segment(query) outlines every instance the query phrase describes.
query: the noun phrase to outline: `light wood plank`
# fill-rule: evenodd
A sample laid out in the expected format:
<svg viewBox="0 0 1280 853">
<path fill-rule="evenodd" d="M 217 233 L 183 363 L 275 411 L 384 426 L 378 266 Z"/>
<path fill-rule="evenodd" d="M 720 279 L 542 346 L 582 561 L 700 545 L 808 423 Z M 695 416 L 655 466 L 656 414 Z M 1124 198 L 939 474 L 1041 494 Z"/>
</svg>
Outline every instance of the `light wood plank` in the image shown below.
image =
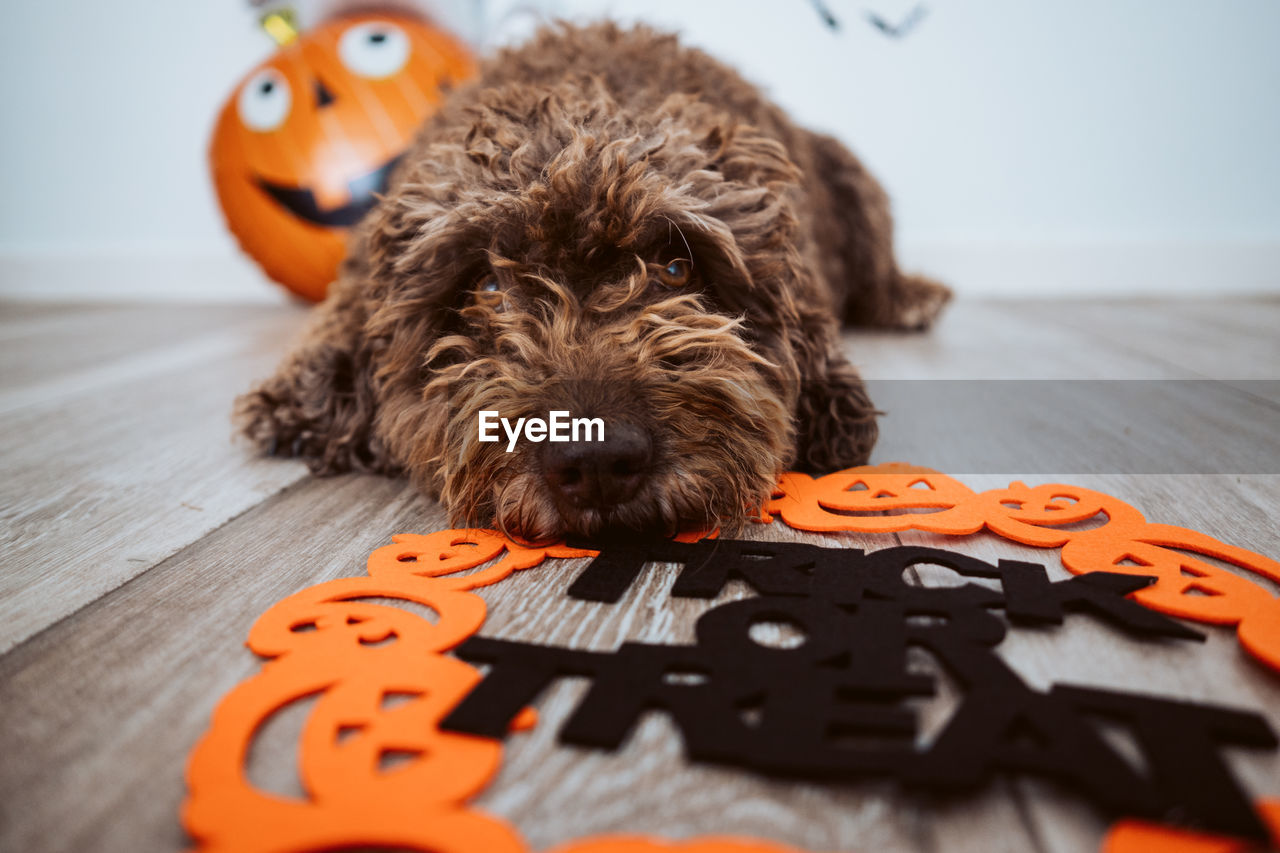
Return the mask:
<svg viewBox="0 0 1280 853">
<path fill-rule="evenodd" d="M 927 333 L 891 332 L 860 329 L 846 331 L 843 336 L 847 358 L 869 379 L 887 380 L 1076 379 L 1158 379 L 1195 378 L 1197 374 L 1158 357 L 1093 339 L 1076 329 L 1059 323 L 1053 311 L 1013 312 L 1007 302 L 960 300 L 948 307 L 935 327 Z"/>
<path fill-rule="evenodd" d="M 178 822 L 186 754 L 207 726 L 213 706 L 226 691 L 257 670 L 261 662 L 243 646 L 250 624 L 276 601 L 316 582 L 363 573 L 367 554 L 397 531 L 445 527 L 438 509 L 422 499 L 403 481 L 367 476 L 309 480 L 277 496 L 207 536 L 169 560 L 0 657 L 0 755 L 0 849 L 31 851 L 88 850 L 127 853 L 180 850 L 186 842 Z"/>
<path fill-rule="evenodd" d="M 31 391 L 35 385 L 61 381 L 88 368 L 121 370 L 114 365 L 134 363 L 159 347 L 174 349 L 189 341 L 258 320 L 280 321 L 286 329 L 306 312 L 299 306 L 188 305 L 120 305 L 116 306 L 68 306 L 65 311 L 29 318 L 24 322 L 0 326 L 0 389 L 7 395 L 15 391 Z"/>
<path fill-rule="evenodd" d="M 1280 299 L 1252 299 L 1248 300 L 1192 300 L 1110 304 L 1086 302 L 1020 303 L 1007 306 L 1007 310 L 1026 321 L 1052 320 L 1083 335 L 1094 344 L 1121 348 L 1177 367 L 1199 377 L 1218 380 L 1240 392 L 1272 404 L 1277 413 L 1270 418 L 1274 430 L 1280 415 L 1280 370 L 1280 337 L 1275 330 L 1280 327 Z"/>
<path fill-rule="evenodd" d="M 1280 379 L 1280 306 L 1279 299 L 1255 299 L 1251 300 L 1172 300 L 1157 302 L 1112 302 L 1078 301 L 1024 302 L 1004 305 L 1006 311 L 1025 322 L 1049 322 L 1081 333 L 1089 341 L 1107 344 L 1184 369 L 1197 376 L 1216 379 Z"/>
<path fill-rule="evenodd" d="M 910 460 L 954 473 L 1071 471 L 1077 473 L 1280 474 L 1280 382 L 1257 382 L 1265 370 L 1280 371 L 1280 357 L 1261 368 L 1260 350 L 1277 346 L 1270 323 L 1280 311 L 1270 302 L 1234 303 L 1230 307 L 1174 303 L 1178 308 L 1140 304 L 959 302 L 952 306 L 928 335 L 857 331 L 844 335 L 846 354 L 862 369 L 874 404 L 885 413 L 873 461 Z M 1181 340 L 1190 321 L 1179 313 L 1202 309 L 1215 320 L 1219 347 L 1201 346 L 1202 355 L 1169 362 L 1169 341 Z M 1231 374 L 1230 359 L 1251 360 L 1250 382 L 1206 382 L 1206 378 Z M 1127 327 L 1127 317 L 1140 332 L 1137 346 L 1115 330 Z M 1099 330 L 1094 321 L 1113 324 Z"/>
<path fill-rule="evenodd" d="M 295 330 L 298 317 L 277 314 L 250 318 L 238 325 L 212 331 L 191 342 L 153 349 L 109 368 L 91 368 L 29 390 L 0 395 L 0 411 L 8 403 L 11 411 L 0 417 L 0 433 L 10 438 L 0 450 L 0 466 L 7 474 L 0 486 L 5 570 L 0 576 L 0 650 L 6 649 L 124 583 L 307 473 L 301 463 L 259 459 L 231 439 L 230 407 L 233 397 L 248 387 L 253 376 L 266 374 L 278 358 L 279 339 Z"/>
<path fill-rule="evenodd" d="M 131 307 L 129 303 L 111 302 L 107 303 L 74 301 L 66 302 L 32 301 L 5 299 L 0 299 L 0 341 L 11 335 L 28 335 L 32 328 L 39 328 L 47 320 L 65 320 L 68 316 L 127 310 Z"/>
<path fill-rule="evenodd" d="M 1280 412 L 1271 403 L 1220 382 L 1204 380 L 922 380 L 871 380 L 867 387 L 876 406 L 886 413 L 880 420 L 881 437 L 872 456 L 874 461 L 907 460 L 955 474 L 1012 472 L 1039 476 L 1050 472 L 1142 474 L 1280 474 Z"/>
</svg>

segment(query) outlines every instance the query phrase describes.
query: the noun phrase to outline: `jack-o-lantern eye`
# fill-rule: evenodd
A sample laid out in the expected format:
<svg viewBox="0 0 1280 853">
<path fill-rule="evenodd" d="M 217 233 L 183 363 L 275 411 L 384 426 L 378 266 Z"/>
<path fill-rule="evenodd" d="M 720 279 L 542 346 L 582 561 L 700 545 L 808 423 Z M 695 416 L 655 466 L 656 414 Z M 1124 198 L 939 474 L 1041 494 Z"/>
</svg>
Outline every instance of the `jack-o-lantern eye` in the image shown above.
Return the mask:
<svg viewBox="0 0 1280 853">
<path fill-rule="evenodd" d="M 671 288 L 678 288 L 686 286 L 691 280 L 693 275 L 693 264 L 689 259 L 677 258 L 669 261 L 660 268 L 657 273 L 658 279 L 664 286 Z"/>
<path fill-rule="evenodd" d="M 242 123 L 252 131 L 265 132 L 278 128 L 288 116 L 291 108 L 291 93 L 289 85 L 283 74 L 273 68 L 264 68 L 252 76 L 241 89 L 237 101 L 237 111 Z"/>
<path fill-rule="evenodd" d="M 338 46 L 338 53 L 344 65 L 353 72 L 361 76 L 372 79 L 386 78 L 400 71 L 408 61 L 411 49 L 409 39 L 403 30 L 391 23 L 383 21 L 371 21 L 353 25 L 341 35 Z"/>
</svg>

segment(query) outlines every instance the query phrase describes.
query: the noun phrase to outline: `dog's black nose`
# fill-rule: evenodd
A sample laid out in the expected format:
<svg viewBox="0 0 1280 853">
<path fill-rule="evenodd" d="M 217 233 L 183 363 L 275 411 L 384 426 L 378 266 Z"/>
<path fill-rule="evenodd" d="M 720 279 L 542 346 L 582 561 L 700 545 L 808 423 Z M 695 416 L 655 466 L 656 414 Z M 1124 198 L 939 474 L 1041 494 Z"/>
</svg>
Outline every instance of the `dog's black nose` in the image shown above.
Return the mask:
<svg viewBox="0 0 1280 853">
<path fill-rule="evenodd" d="M 598 441 L 579 441 L 548 443 L 544 445 L 541 457 L 544 478 L 551 489 L 563 500 L 574 508 L 609 507 L 624 503 L 634 497 L 646 476 L 652 457 L 652 441 L 645 431 L 631 423 L 615 422 L 606 425 L 604 440 Z"/>
</svg>

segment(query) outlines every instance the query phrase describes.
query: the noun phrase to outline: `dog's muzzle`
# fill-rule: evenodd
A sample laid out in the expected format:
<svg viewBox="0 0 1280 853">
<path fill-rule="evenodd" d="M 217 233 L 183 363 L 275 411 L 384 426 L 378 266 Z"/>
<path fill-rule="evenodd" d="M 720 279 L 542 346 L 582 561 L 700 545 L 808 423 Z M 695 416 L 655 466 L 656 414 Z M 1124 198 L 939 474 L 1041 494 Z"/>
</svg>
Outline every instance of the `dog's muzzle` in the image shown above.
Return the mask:
<svg viewBox="0 0 1280 853">
<path fill-rule="evenodd" d="M 653 443 L 648 433 L 636 425 L 624 422 L 612 422 L 608 426 L 604 440 L 549 443 L 542 447 L 539 461 L 543 477 L 554 499 L 562 508 L 577 511 L 588 509 L 607 510 L 627 502 L 636 496 L 648 475 L 653 459 Z"/>
</svg>

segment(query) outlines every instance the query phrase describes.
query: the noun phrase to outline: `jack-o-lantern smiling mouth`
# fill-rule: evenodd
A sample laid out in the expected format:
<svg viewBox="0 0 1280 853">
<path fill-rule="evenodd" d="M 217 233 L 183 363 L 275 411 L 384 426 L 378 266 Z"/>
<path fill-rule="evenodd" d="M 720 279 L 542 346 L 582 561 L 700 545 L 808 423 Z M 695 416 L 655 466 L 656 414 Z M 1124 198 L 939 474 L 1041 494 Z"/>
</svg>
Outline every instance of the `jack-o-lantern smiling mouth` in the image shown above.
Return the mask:
<svg viewBox="0 0 1280 853">
<path fill-rule="evenodd" d="M 391 171 L 400 160 L 398 155 L 375 170 L 348 182 L 351 200 L 342 206 L 325 210 L 319 207 L 311 189 L 278 184 L 257 176 L 256 183 L 280 205 L 304 221 L 327 227 L 349 227 L 358 223 L 378 201 L 378 194 L 385 191 Z"/>
</svg>

